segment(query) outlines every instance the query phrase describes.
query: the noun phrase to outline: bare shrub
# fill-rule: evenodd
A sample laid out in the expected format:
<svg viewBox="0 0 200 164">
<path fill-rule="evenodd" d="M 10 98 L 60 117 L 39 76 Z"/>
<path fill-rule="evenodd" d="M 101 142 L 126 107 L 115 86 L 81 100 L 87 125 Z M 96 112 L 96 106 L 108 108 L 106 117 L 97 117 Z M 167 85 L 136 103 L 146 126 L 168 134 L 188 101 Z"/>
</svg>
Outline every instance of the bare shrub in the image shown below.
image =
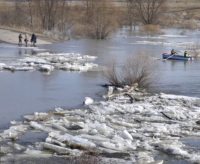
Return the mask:
<svg viewBox="0 0 200 164">
<path fill-rule="evenodd" d="M 192 30 L 197 29 L 198 25 L 197 26 L 198 22 L 193 19 L 190 20 L 184 22 L 184 28 L 187 29 L 191 29 Z"/>
<path fill-rule="evenodd" d="M 0 1 L 0 22 L 1 26 L 13 26 L 13 25 L 15 21 L 15 16 L 16 15 L 12 14 L 14 10 L 14 5 L 12 3 L 8 2 Z"/>
<path fill-rule="evenodd" d="M 132 30 L 133 25 L 134 27 L 134 31 L 136 26 L 139 22 L 139 17 L 138 19 L 134 3 L 132 1 L 128 0 L 126 0 L 125 10 L 124 8 L 123 12 L 124 10 L 122 23 L 125 25 L 129 25 Z"/>
<path fill-rule="evenodd" d="M 124 63 L 122 67 L 117 67 L 116 65 L 116 61 L 114 60 L 107 65 L 107 69 L 104 73 L 105 78 L 107 79 L 110 84 L 118 87 L 122 87 L 126 85 L 133 85 L 134 83 L 138 83 L 139 87 L 149 87 L 150 85 L 158 80 L 158 77 L 159 73 L 156 68 L 157 64 L 157 62 L 148 56 L 146 55 L 139 55 L 131 58 L 128 58 Z"/>
<path fill-rule="evenodd" d="M 170 28 L 174 26 L 176 22 L 177 18 L 174 14 L 170 14 L 166 13 L 164 14 L 162 14 L 162 16 L 158 18 L 159 26 L 162 27 L 167 28 L 165 27 L 170 27 Z"/>
<path fill-rule="evenodd" d="M 121 11 L 119 7 L 118 7 L 113 3 L 108 0 L 104 0 L 94 1 L 86 0 L 84 4 L 85 6 L 85 12 L 84 10 L 85 15 L 82 23 L 85 25 L 86 24 L 88 28 L 84 28 L 87 30 L 86 33 L 90 38 L 97 39 L 104 39 L 107 37 L 119 27 L 119 21 L 121 17 Z"/>
<path fill-rule="evenodd" d="M 120 75 L 120 71 L 118 68 L 117 70 L 116 61 L 117 60 L 113 59 L 107 64 L 106 69 L 107 70 L 103 72 L 103 74 L 110 84 L 116 86 L 122 86 L 122 82 L 121 82 L 122 80 Z"/>
<path fill-rule="evenodd" d="M 158 32 L 160 29 L 158 25 L 149 24 L 147 25 L 140 26 L 140 31 L 145 31 L 154 32 Z"/>
<path fill-rule="evenodd" d="M 73 160 L 71 164 L 97 164 L 98 162 L 99 153 L 98 153 L 95 151 L 85 151 L 87 152 L 83 152 L 81 155 L 81 156 L 74 158 L 73 159 Z"/>
<path fill-rule="evenodd" d="M 72 30 L 71 29 L 71 34 L 74 36 L 79 37 L 83 37 L 87 36 L 87 32 L 89 27 L 86 25 L 80 24 L 76 24 Z"/>
<path fill-rule="evenodd" d="M 136 14 L 140 20 L 143 24 L 157 24 L 158 22 L 158 18 L 162 16 L 162 13 L 166 11 L 167 9 L 167 0 L 147 0 L 149 1 L 143 0 L 132 0 L 132 2 L 134 5 L 136 9 Z"/>
</svg>

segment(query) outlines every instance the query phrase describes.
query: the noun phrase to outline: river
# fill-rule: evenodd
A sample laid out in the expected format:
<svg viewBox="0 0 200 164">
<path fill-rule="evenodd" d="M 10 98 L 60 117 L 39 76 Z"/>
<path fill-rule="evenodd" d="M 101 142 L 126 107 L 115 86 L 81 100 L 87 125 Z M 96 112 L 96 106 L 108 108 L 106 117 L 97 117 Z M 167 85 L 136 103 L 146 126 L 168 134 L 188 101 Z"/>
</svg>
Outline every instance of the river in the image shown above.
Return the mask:
<svg viewBox="0 0 200 164">
<path fill-rule="evenodd" d="M 191 96 L 200 97 L 200 75 L 199 77 L 200 61 L 198 58 L 193 61 L 186 61 L 188 62 L 178 61 L 162 60 L 161 56 L 163 52 L 170 52 L 172 48 L 179 50 L 182 55 L 185 49 L 189 50 L 193 46 L 198 44 L 199 38 L 198 31 L 186 31 L 174 29 L 162 30 L 161 33 L 153 35 L 148 33 L 142 34 L 132 31 L 125 27 L 120 29 L 115 36 L 104 40 L 93 40 L 89 39 L 71 40 L 65 42 L 57 43 L 50 45 L 39 45 L 38 48 L 53 53 L 65 52 L 66 53 L 79 53 L 82 55 L 89 55 L 99 57 L 92 63 L 95 63 L 102 67 L 110 60 L 114 58 L 118 61 L 120 66 L 127 58 L 141 53 L 145 53 L 158 59 L 158 66 L 157 70 L 160 71 L 160 80 L 152 86 L 149 91 L 156 93 L 160 92 Z M 103 95 L 106 91 L 106 89 L 100 85 L 107 83 L 107 82 L 103 77 L 101 71 L 92 71 L 79 73 L 77 72 L 68 72 L 56 70 L 48 74 L 42 73 L 38 71 L 29 72 L 16 72 L 4 71 L 0 72 L 0 107 L 1 111 L 0 120 L 0 129 L 2 130 L 8 128 L 11 120 L 21 120 L 24 115 L 36 112 L 43 112 L 52 110 L 56 107 L 62 107 L 67 109 L 81 107 L 86 96 L 94 99 L 101 100 Z M 0 46 L 0 57 L 1 63 L 15 62 L 17 59 L 21 58 L 26 54 L 34 54 L 33 50 L 20 48 L 16 45 L 1 43 Z"/>
<path fill-rule="evenodd" d="M 160 78 L 158 82 L 154 84 L 150 89 L 151 92 L 161 92 L 200 97 L 200 75 L 199 77 L 200 60 L 196 58 L 193 62 L 173 61 L 169 60 L 165 61 L 161 59 L 161 54 L 164 52 L 169 52 L 173 48 L 182 51 L 189 48 L 193 44 L 198 44 L 198 31 L 186 31 L 184 35 L 181 35 L 182 30 L 176 30 L 172 29 L 162 31 L 162 33 L 154 35 L 146 34 L 140 34 L 137 32 L 132 32 L 127 28 L 121 28 L 115 37 L 112 37 L 105 40 L 92 40 L 88 39 L 72 40 L 60 43 L 56 43 L 51 45 L 41 45 L 37 47 L 40 49 L 45 49 L 49 52 L 54 53 L 64 52 L 69 53 L 79 53 L 82 55 L 88 55 L 97 56 L 98 58 L 93 62 L 98 64 L 101 67 L 114 58 L 121 64 L 129 57 L 143 53 L 150 55 L 159 59 L 158 64 L 159 63 L 157 70 L 160 70 Z M 101 71 L 92 71 L 80 73 L 74 72 L 56 71 L 56 70 L 47 75 L 37 71 L 29 72 L 17 72 L 13 73 L 9 71 L 4 71 L 0 72 L 0 103 L 1 112 L 0 119 L 0 127 L 4 129 L 8 127 L 11 120 L 17 120 L 21 119 L 23 115 L 41 111 L 47 111 L 52 110 L 56 107 L 73 108 L 83 105 L 84 98 L 88 96 L 94 99 L 102 99 L 102 96 L 106 91 L 106 89 L 100 86 L 108 82 L 103 77 Z M 33 50 L 20 48 L 16 45 L 2 43 L 0 46 L 0 61 L 6 63 L 13 62 L 27 54 L 34 54 Z"/>
</svg>

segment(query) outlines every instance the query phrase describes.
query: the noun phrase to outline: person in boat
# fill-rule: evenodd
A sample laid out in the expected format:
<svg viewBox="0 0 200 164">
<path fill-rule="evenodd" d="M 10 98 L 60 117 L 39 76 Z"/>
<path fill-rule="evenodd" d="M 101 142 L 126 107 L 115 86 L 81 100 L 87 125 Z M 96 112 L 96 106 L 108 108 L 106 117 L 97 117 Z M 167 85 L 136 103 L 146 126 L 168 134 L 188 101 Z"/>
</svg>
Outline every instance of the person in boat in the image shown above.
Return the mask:
<svg viewBox="0 0 200 164">
<path fill-rule="evenodd" d="M 177 54 L 177 53 L 173 48 L 171 51 L 171 55 L 173 55 Z"/>
<path fill-rule="evenodd" d="M 184 57 L 189 57 L 189 54 L 186 50 L 184 53 Z"/>
</svg>

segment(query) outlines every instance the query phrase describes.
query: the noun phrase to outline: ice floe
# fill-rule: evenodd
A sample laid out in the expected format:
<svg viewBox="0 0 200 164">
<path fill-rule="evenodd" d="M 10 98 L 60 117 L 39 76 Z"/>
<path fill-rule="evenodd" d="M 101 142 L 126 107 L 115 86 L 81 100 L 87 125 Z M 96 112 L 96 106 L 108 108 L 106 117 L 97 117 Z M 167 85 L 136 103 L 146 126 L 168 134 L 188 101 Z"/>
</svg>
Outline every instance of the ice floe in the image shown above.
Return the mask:
<svg viewBox="0 0 200 164">
<path fill-rule="evenodd" d="M 96 56 L 83 55 L 79 54 L 71 53 L 62 53 L 54 54 L 47 52 L 40 52 L 33 56 L 27 55 L 23 58 L 22 58 L 17 61 L 13 61 L 11 65 L 11 63 L 0 63 L 0 70 L 20 71 L 32 71 L 37 70 L 43 72 L 50 72 L 54 70 L 55 69 L 67 71 L 87 71 L 91 69 L 99 67 L 98 66 L 98 65 L 91 62 L 97 58 Z"/>
<path fill-rule="evenodd" d="M 163 163 L 164 159 L 156 161 L 156 157 L 161 153 L 173 158 L 177 158 L 191 162 L 200 163 L 199 153 L 199 149 L 182 143 L 180 139 L 187 137 L 200 137 L 200 127 L 199 123 L 200 109 L 200 98 L 166 94 L 162 93 L 153 95 L 145 93 L 143 95 L 137 94 L 138 90 L 134 90 L 129 96 L 123 95 L 117 95 L 104 101 L 96 101 L 89 97 L 86 97 L 84 108 L 80 109 L 66 110 L 62 108 L 57 108 L 53 111 L 49 113 L 35 113 L 31 115 L 24 116 L 25 120 L 20 123 L 13 120 L 10 128 L 0 133 L 1 141 L 12 140 L 16 140 L 30 130 L 34 133 L 46 133 L 47 135 L 43 142 L 38 142 L 30 148 L 29 146 L 23 146 L 15 144 L 11 147 L 15 147 L 15 156 L 17 156 L 16 150 L 20 154 L 26 154 L 31 155 L 44 153 L 47 149 L 50 150 L 58 155 L 79 156 L 86 151 L 93 151 L 98 152 L 100 158 L 102 158 L 102 164 L 110 160 L 109 156 L 114 158 L 108 163 L 112 163 L 116 158 L 123 163 L 150 164 Z M 3 158 L 7 157 L 7 152 L 12 153 L 12 149 L 1 149 L 5 154 Z M 108 88 L 109 96 L 114 91 Z M 9 141 L 6 145 L 11 146 Z M 130 100 L 131 95 L 134 101 Z"/>
</svg>

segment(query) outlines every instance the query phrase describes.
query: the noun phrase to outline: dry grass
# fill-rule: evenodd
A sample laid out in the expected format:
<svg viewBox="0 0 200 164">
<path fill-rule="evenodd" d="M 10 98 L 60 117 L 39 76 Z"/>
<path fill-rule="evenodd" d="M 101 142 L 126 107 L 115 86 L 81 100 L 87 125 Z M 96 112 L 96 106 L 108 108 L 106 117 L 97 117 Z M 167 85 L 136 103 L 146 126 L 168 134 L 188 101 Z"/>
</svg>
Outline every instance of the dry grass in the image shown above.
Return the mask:
<svg viewBox="0 0 200 164">
<path fill-rule="evenodd" d="M 144 25 L 139 27 L 141 28 L 138 30 L 143 31 L 154 32 L 158 32 L 160 29 L 161 28 L 157 25 L 147 24 L 149 25 Z"/>
</svg>

